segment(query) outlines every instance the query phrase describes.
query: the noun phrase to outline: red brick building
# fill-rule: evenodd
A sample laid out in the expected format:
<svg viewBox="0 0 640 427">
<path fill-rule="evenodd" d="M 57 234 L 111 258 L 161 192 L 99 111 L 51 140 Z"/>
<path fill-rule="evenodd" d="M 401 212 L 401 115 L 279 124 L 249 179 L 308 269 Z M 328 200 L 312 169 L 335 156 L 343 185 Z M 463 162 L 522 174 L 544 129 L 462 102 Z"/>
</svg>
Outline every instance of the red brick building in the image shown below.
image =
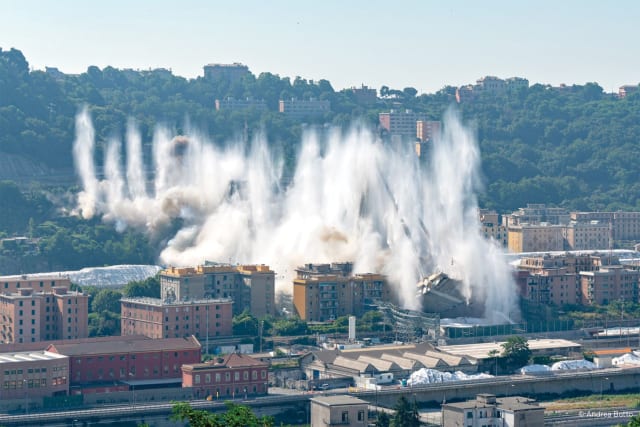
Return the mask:
<svg viewBox="0 0 640 427">
<path fill-rule="evenodd" d="M 201 359 L 201 346 L 196 337 L 160 339 L 150 339 L 140 336 L 118 337 L 102 338 L 94 340 L 88 339 L 81 342 L 51 344 L 46 351 L 69 356 L 69 378 L 73 394 L 103 391 L 115 391 L 129 388 L 129 383 L 150 385 L 155 384 L 166 384 L 174 380 L 178 385 L 182 376 L 181 365 L 199 363 Z"/>
<path fill-rule="evenodd" d="M 214 399 L 259 394 L 268 394 L 268 364 L 255 359 L 245 354 L 233 353 L 223 357 L 219 357 L 205 363 L 185 364 L 182 368 L 182 380 L 183 387 L 194 387 L 195 396 L 205 397 L 210 396 Z"/>
</svg>

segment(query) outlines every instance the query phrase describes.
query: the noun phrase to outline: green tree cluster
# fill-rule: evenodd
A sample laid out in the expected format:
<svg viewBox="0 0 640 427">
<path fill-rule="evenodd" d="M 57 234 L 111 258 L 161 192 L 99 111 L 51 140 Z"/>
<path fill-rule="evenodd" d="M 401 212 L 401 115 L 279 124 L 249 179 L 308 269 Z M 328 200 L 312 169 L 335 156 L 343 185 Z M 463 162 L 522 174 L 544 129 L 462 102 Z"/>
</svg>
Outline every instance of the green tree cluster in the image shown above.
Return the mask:
<svg viewBox="0 0 640 427">
<path fill-rule="evenodd" d="M 172 419 L 178 421 L 187 421 L 191 427 L 272 427 L 274 423 L 273 418 L 268 416 L 257 417 L 248 406 L 227 403 L 227 410 L 222 414 L 216 414 L 203 410 L 195 410 L 186 402 L 178 402 L 173 404 L 172 413 Z"/>
</svg>

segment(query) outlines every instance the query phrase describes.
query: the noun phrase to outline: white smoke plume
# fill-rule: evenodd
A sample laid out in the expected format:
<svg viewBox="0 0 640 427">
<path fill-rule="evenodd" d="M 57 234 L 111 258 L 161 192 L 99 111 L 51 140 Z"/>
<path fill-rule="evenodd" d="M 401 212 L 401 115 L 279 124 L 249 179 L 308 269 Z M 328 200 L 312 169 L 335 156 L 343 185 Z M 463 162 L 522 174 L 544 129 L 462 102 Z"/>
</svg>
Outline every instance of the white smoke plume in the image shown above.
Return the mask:
<svg viewBox="0 0 640 427">
<path fill-rule="evenodd" d="M 310 131 L 303 138 L 294 176 L 285 189 L 281 185 L 283 162 L 272 154 L 263 135 L 255 137 L 247 154 L 241 143 L 225 148 L 216 147 L 197 134 L 175 137 L 162 127 L 156 130 L 153 142 L 153 165 L 144 165 L 139 132 L 129 123 L 126 138 L 126 178 L 123 177 L 118 145 L 112 141 L 107 150 L 104 181 L 95 177 L 93 162 L 94 134 L 90 118 L 85 110 L 78 115 L 74 156 L 84 189 L 78 196 L 78 211 L 87 218 L 97 214 L 121 227 L 145 228 L 150 234 L 166 232 L 167 226 L 177 219 L 182 221 L 182 228 L 169 238 L 160 255 L 160 262 L 167 265 L 192 266 L 207 261 L 269 264 L 276 272 L 280 288 L 290 291 L 294 268 L 305 263 L 353 261 L 355 272 L 375 272 L 387 274 L 403 307 L 419 309 L 419 299 L 416 295 L 416 284 L 426 274 L 439 270 L 463 281 L 465 296 L 487 302 L 487 317 L 508 316 L 515 310 L 515 289 L 508 266 L 498 247 L 481 236 L 475 194 L 478 188 L 479 152 L 472 133 L 462 126 L 457 116 L 451 114 L 446 118 L 443 135 L 434 142 L 429 162 L 421 165 L 410 144 L 385 144 L 366 128 L 354 127 L 347 135 L 335 130 L 323 138 Z"/>
</svg>

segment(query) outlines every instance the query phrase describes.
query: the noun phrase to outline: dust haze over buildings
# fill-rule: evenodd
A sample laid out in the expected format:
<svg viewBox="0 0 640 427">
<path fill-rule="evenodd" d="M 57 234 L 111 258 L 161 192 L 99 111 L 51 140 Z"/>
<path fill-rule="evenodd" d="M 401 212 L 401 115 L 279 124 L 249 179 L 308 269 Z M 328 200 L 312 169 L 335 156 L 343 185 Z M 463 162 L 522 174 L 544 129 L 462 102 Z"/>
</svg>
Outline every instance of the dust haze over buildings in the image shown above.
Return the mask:
<svg viewBox="0 0 640 427">
<path fill-rule="evenodd" d="M 478 189 L 479 151 L 472 132 L 461 124 L 458 116 L 451 112 L 445 117 L 443 133 L 435 142 L 426 163 L 419 163 L 410 144 L 385 144 L 369 129 L 355 125 L 346 134 L 336 129 L 322 137 L 312 131 L 304 133 L 293 177 L 286 189 L 280 186 L 284 162 L 270 151 L 264 134 L 254 138 L 248 150 L 240 143 L 221 148 L 212 144 L 196 131 L 177 137 L 166 128 L 158 127 L 153 138 L 153 184 L 146 186 L 140 136 L 133 122 L 129 122 L 126 137 L 126 156 L 121 156 L 121 141 L 109 140 L 104 164 L 105 176 L 101 181 L 95 175 L 93 125 L 86 109 L 77 116 L 73 158 L 84 189 L 78 194 L 77 213 L 86 218 L 97 216 L 121 229 L 132 227 L 144 230 L 151 235 L 165 237 L 167 242 L 160 255 L 160 263 L 178 266 L 192 266 L 207 260 L 269 264 L 278 276 L 279 288 L 289 292 L 295 268 L 307 262 L 354 261 L 354 273 L 376 272 L 387 275 L 402 305 L 407 308 L 420 309 L 416 285 L 422 277 L 438 270 L 461 280 L 465 298 L 485 301 L 487 318 L 503 319 L 516 311 L 516 293 L 509 269 L 498 246 L 481 236 L 475 193 Z M 162 236 L 176 219 L 181 219 L 182 227 L 172 235 Z"/>
</svg>

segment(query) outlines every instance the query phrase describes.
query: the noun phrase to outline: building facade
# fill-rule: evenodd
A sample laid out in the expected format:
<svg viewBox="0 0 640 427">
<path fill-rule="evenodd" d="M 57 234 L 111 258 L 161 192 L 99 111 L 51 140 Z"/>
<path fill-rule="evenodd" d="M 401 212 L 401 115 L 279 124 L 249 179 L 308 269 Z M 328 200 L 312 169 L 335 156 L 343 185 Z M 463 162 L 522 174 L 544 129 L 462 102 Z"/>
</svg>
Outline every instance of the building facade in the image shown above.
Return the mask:
<svg viewBox="0 0 640 427">
<path fill-rule="evenodd" d="M 582 250 L 605 249 L 613 247 L 613 240 L 611 224 L 604 223 L 595 220 L 587 222 L 577 222 L 571 221 L 563 230 L 563 236 L 568 250 Z"/>
<path fill-rule="evenodd" d="M 582 304 L 589 305 L 595 304 L 602 305 L 618 300 L 629 301 L 634 303 L 638 302 L 638 282 L 640 275 L 640 271 L 627 269 L 620 265 L 612 265 L 605 268 L 601 268 L 596 271 L 584 271 L 579 273 L 580 284 L 582 299 Z"/>
<path fill-rule="evenodd" d="M 508 226 L 508 247 L 511 252 L 533 252 L 560 251 L 564 250 L 563 226 L 559 225 L 552 225 L 544 223 L 533 225 L 529 224 L 515 225 Z"/>
<path fill-rule="evenodd" d="M 143 335 L 154 339 L 163 338 L 181 338 L 193 335 L 199 339 L 210 337 L 232 336 L 233 303 L 231 299 L 210 299 L 169 302 L 154 298 L 121 298 L 121 336 Z"/>
<path fill-rule="evenodd" d="M 160 273 L 161 294 L 163 301 L 184 301 L 204 299 L 224 299 L 229 298 L 233 300 L 233 311 L 236 315 L 248 309 L 257 318 L 275 314 L 275 273 L 266 265 L 240 265 L 220 264 L 207 262 L 202 266 L 182 268 L 171 267 L 164 270 Z"/>
<path fill-rule="evenodd" d="M 310 399 L 311 405 L 310 411 L 311 427 L 339 426 L 366 427 L 368 424 L 368 402 L 352 396 L 346 395 L 336 395 L 334 396 L 321 396 Z"/>
<path fill-rule="evenodd" d="M 222 357 L 217 357 L 204 363 L 186 364 L 182 366 L 182 381 L 183 387 L 194 387 L 196 396 L 217 399 L 225 399 L 253 395 L 262 395 L 268 393 L 268 364 L 253 358 L 245 354 L 232 353 Z"/>
<path fill-rule="evenodd" d="M 423 113 L 417 113 L 410 110 L 398 111 L 392 110 L 389 112 L 379 113 L 379 124 L 380 128 L 386 131 L 389 135 L 394 136 L 406 137 L 413 139 L 417 139 L 417 125 L 418 121 L 429 122 L 427 115 Z"/>
<path fill-rule="evenodd" d="M 84 338 L 88 336 L 88 302 L 89 296 L 76 291 L 69 291 L 65 286 L 54 286 L 47 289 L 46 285 L 43 291 L 36 291 L 30 287 L 21 287 L 15 292 L 5 292 L 0 295 L 0 342 L 5 343 L 16 343 L 35 342 L 45 340 L 71 339 Z"/>
<path fill-rule="evenodd" d="M 327 100 L 321 100 L 313 99 L 303 100 L 292 99 L 288 100 L 279 100 L 279 112 L 283 114 L 287 117 L 295 120 L 309 118 L 319 117 L 330 111 L 330 102 Z"/>
<path fill-rule="evenodd" d="M 508 232 L 506 227 L 501 222 L 499 214 L 495 211 L 486 209 L 479 209 L 479 219 L 481 224 L 483 236 L 487 239 L 493 239 L 503 247 L 508 247 Z"/>
<path fill-rule="evenodd" d="M 214 63 L 203 66 L 204 72 L 204 78 L 208 80 L 226 80 L 230 82 L 234 82 L 241 79 L 245 76 L 249 74 L 249 70 L 247 66 L 240 63 L 224 64 L 218 64 Z"/>
<path fill-rule="evenodd" d="M 199 341 L 193 336 L 187 338 L 149 339 L 145 337 L 138 336 L 134 337 L 114 337 L 82 340 L 81 342 L 51 344 L 47 349 L 48 352 L 69 357 L 69 378 L 72 393 L 84 393 L 103 388 L 107 383 L 113 387 L 124 384 L 127 389 L 130 382 L 147 383 L 172 380 L 179 384 L 181 380 L 181 368 L 183 364 L 199 363 L 201 359 L 201 347 Z"/>
<path fill-rule="evenodd" d="M 392 298 L 385 276 L 377 274 L 352 274 L 352 263 L 334 263 L 332 264 L 307 264 L 296 269 L 297 276 L 294 280 L 293 287 L 293 301 L 295 310 L 301 319 L 308 321 L 329 321 L 341 316 L 350 315 L 360 316 L 370 309 L 372 304 L 376 301 L 388 301 Z"/>
<path fill-rule="evenodd" d="M 30 352 L 0 353 L 0 383 L 2 387 L 1 393 L 2 399 L 15 399 L 58 396 L 69 394 L 69 357 L 46 351 L 32 351 Z"/>
<path fill-rule="evenodd" d="M 498 398 L 491 394 L 478 394 L 476 399 L 463 402 L 442 404 L 442 426 L 447 427 L 463 426 L 468 427 L 531 427 L 544 425 L 544 408 L 538 405 L 532 400 L 522 397 L 512 397 Z"/>
<path fill-rule="evenodd" d="M 242 111 L 249 110 L 253 109 L 259 111 L 266 111 L 267 109 L 266 101 L 262 100 L 255 100 L 250 98 L 240 99 L 229 98 L 222 99 L 215 99 L 215 107 L 216 111 Z"/>
</svg>

